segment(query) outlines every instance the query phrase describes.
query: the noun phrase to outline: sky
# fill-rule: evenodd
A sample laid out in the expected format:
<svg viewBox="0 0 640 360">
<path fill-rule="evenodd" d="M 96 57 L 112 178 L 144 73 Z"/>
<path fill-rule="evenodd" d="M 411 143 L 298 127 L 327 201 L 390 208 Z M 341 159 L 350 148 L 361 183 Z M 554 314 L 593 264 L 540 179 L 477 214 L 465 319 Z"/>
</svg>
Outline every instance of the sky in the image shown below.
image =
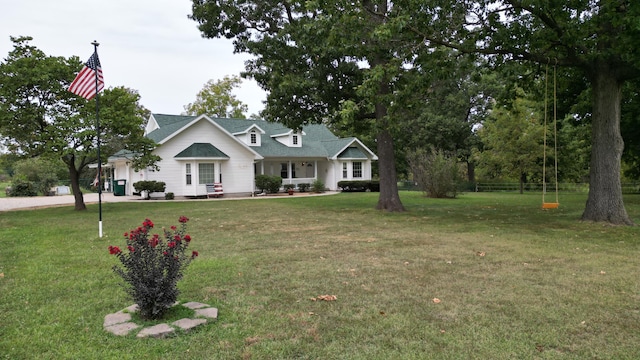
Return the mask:
<svg viewBox="0 0 640 360">
<path fill-rule="evenodd" d="M 232 41 L 225 39 L 203 39 L 197 27 L 197 23 L 190 19 L 192 0 L 0 0 L 0 57 L 4 62 L 13 47 L 10 37 L 27 36 L 34 37 L 30 43 L 51 56 L 78 56 L 83 63 L 91 56 L 93 49 L 92 41 L 99 42 L 98 53 L 104 75 L 106 87 L 124 86 L 138 91 L 141 96 L 141 104 L 153 113 L 180 114 L 184 111 L 184 105 L 195 101 L 196 95 L 209 79 L 219 80 L 228 75 L 239 75 L 244 69 L 244 61 L 250 58 L 245 54 L 233 54 Z M 247 115 L 256 114 L 264 108 L 265 92 L 252 80 L 243 79 L 242 87 L 234 89 L 233 94 L 250 108 Z"/>
</svg>

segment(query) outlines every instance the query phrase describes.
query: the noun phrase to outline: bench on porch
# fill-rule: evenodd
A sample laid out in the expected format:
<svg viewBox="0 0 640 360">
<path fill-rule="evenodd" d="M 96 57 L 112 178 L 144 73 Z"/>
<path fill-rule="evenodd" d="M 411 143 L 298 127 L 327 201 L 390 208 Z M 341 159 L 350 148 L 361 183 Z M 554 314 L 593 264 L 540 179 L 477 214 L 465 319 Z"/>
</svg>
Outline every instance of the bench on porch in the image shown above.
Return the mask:
<svg viewBox="0 0 640 360">
<path fill-rule="evenodd" d="M 216 198 L 221 197 L 224 195 L 223 189 L 221 183 L 216 183 L 212 184 L 206 184 L 207 198 L 211 198 L 212 197 Z"/>
</svg>

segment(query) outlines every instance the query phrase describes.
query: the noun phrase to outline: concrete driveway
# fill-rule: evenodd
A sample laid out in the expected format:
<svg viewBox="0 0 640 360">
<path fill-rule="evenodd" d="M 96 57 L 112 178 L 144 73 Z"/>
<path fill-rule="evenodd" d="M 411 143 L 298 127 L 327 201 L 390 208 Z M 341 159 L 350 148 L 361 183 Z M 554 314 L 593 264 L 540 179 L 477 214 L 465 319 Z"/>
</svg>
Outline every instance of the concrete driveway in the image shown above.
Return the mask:
<svg viewBox="0 0 640 360">
<path fill-rule="evenodd" d="M 33 209 L 45 207 L 60 206 L 73 206 L 75 202 L 75 199 L 73 195 L 59 195 L 57 196 L 16 197 L 12 197 L 0 198 L 0 212 L 25 209 Z M 114 196 L 113 193 L 102 193 L 102 203 L 113 202 L 118 202 L 140 200 L 140 196 Z M 88 193 L 84 194 L 84 203 L 86 204 L 98 203 L 98 193 Z"/>
<path fill-rule="evenodd" d="M 56 196 L 16 197 L 12 197 L 0 198 L 0 212 L 16 210 L 33 209 L 57 206 L 73 206 L 75 201 L 74 195 L 58 195 Z M 289 196 L 285 193 L 271 194 L 267 196 L 243 197 L 226 197 L 218 199 L 213 199 L 153 200 L 156 201 L 217 201 L 224 200 L 257 199 L 294 198 L 302 196 L 323 196 L 339 193 L 334 191 L 327 191 L 319 194 L 309 192 L 301 193 L 297 193 L 293 196 Z M 116 202 L 139 201 L 143 199 L 139 196 L 114 196 L 113 193 L 102 193 L 102 203 Z M 84 200 L 85 204 L 98 204 L 98 193 L 84 193 Z"/>
</svg>

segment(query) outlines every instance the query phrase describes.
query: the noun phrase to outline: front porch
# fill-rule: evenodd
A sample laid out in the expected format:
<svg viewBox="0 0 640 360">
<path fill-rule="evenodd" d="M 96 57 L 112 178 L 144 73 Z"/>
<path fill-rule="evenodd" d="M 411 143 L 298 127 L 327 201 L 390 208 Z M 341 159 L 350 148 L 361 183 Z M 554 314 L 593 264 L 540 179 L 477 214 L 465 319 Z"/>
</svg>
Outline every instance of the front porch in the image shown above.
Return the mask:
<svg viewBox="0 0 640 360">
<path fill-rule="evenodd" d="M 306 183 L 311 184 L 319 178 L 320 170 L 327 167 L 327 161 L 320 161 L 316 159 L 299 159 L 293 160 L 283 159 L 281 160 L 271 160 L 259 161 L 254 164 L 255 168 L 255 174 L 258 175 L 281 176 L 283 185 L 292 184 L 297 186 L 297 185 Z"/>
</svg>

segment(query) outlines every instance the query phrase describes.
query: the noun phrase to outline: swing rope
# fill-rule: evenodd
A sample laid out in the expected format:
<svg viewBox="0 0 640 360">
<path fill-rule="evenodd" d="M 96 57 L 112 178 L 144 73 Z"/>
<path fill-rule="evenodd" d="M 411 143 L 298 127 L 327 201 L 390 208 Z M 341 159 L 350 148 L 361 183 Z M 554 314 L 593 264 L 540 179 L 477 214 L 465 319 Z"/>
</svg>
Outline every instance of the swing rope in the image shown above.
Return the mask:
<svg viewBox="0 0 640 360">
<path fill-rule="evenodd" d="M 554 151 L 555 173 L 555 203 L 549 203 L 545 202 L 546 186 L 546 160 L 547 138 L 547 124 L 548 110 L 547 112 L 548 104 L 548 62 L 545 71 L 545 88 L 544 111 L 544 133 L 543 156 L 543 180 L 542 203 L 542 209 L 551 209 L 559 207 L 558 190 L 558 172 L 557 149 L 557 128 L 556 124 L 557 114 L 557 84 L 556 75 L 557 59 L 554 66 L 553 93 L 553 116 L 554 138 Z"/>
</svg>

